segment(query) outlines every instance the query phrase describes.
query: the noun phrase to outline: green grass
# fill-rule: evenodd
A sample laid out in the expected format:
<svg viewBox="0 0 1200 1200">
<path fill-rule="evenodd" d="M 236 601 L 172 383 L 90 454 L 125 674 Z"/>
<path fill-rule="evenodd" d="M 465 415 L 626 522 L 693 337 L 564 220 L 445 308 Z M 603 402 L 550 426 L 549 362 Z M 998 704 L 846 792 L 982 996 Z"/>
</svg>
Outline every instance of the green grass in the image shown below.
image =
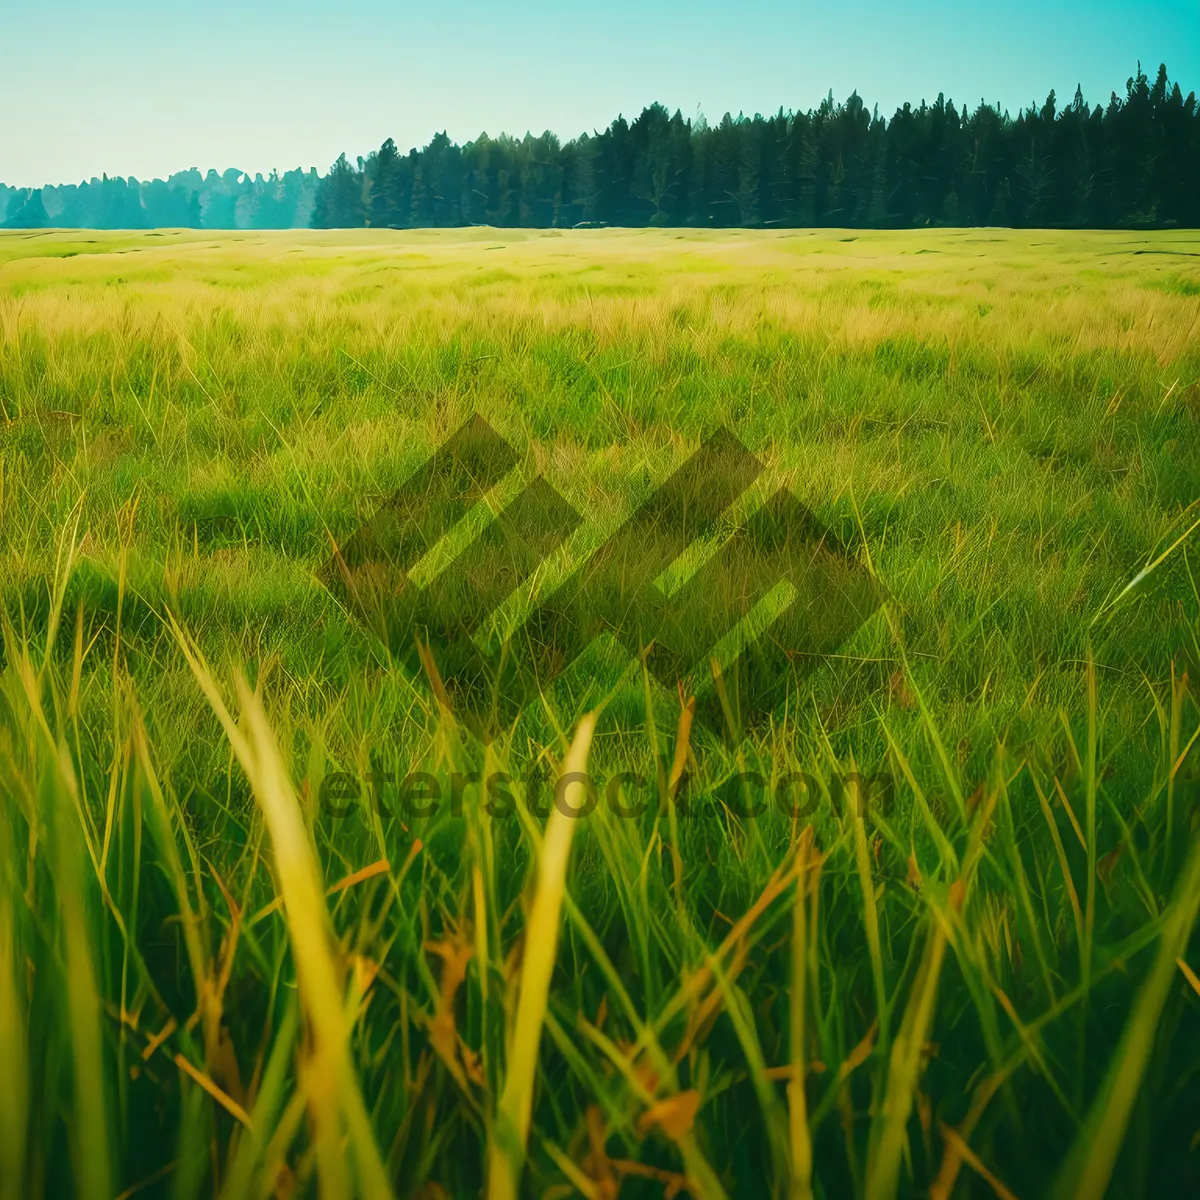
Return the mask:
<svg viewBox="0 0 1200 1200">
<path fill-rule="evenodd" d="M 797 232 L 360 231 L 336 234 L 0 234 L 0 1061 L 0 1191 L 6 1196 L 616 1196 L 759 1196 L 1182 1195 L 1200 1184 L 1200 942 L 1200 777 L 1195 679 L 1200 678 L 1200 241 L 1194 233 Z M 535 584 L 545 590 L 603 538 L 718 425 L 727 424 L 767 466 L 736 515 L 740 519 L 784 484 L 877 573 L 889 599 L 766 725 L 735 746 L 698 726 L 621 654 L 597 647 L 486 749 L 440 708 L 426 678 L 401 671 L 316 579 L 328 556 L 473 412 L 510 440 L 519 464 L 472 518 L 476 526 L 539 472 L 587 519 Z M 569 829 L 520 803 L 504 815 L 477 781 L 496 771 L 552 781 L 586 713 L 598 720 L 572 751 L 604 786 L 624 770 L 642 778 L 640 816 L 620 820 L 606 802 Z M 318 800 L 330 776 L 383 768 L 467 777 L 456 812 L 406 816 L 392 787 L 339 821 Z M 774 806 L 750 820 L 730 776 L 807 774 L 819 793 L 808 827 Z M 893 801 L 860 818 L 835 783 L 854 771 L 895 777 Z M 669 803 L 669 780 L 689 766 L 691 810 Z M 416 576 L 431 579 L 465 534 L 432 550 Z M 518 595 L 489 633 L 500 637 L 533 597 Z"/>
</svg>

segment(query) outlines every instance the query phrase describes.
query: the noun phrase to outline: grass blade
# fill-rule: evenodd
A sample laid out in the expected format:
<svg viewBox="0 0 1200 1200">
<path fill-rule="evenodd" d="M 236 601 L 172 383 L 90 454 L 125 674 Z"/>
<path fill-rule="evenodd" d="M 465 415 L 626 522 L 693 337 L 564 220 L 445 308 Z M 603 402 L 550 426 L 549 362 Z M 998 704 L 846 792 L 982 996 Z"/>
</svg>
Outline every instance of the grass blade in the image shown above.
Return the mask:
<svg viewBox="0 0 1200 1200">
<path fill-rule="evenodd" d="M 557 950 L 564 891 L 576 821 L 556 804 L 550 812 L 542 845 L 536 888 L 525 933 L 524 955 L 517 1012 L 506 1077 L 489 1140 L 487 1189 L 489 1200 L 515 1200 L 519 1193 L 530 1123 L 539 1047 Z M 584 772 L 597 717 L 593 712 L 582 719 L 563 763 L 563 778 Z M 577 783 L 567 788 L 566 804 L 572 804 Z"/>
<path fill-rule="evenodd" d="M 1164 918 L 1158 949 L 1153 964 L 1138 993 L 1103 1084 L 1058 1179 L 1055 1196 L 1079 1200 L 1100 1200 L 1106 1193 L 1154 1043 L 1160 1017 L 1170 989 L 1176 981 L 1177 962 L 1185 952 L 1200 906 L 1200 839 L 1193 839 L 1191 850 L 1172 903 Z"/>
</svg>

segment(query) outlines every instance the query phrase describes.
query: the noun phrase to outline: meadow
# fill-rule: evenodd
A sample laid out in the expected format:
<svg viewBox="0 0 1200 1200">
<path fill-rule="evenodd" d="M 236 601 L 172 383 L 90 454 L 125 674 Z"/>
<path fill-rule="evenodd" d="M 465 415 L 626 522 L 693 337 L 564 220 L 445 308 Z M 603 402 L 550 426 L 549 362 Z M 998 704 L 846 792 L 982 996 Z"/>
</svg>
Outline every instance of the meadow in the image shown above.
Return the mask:
<svg viewBox="0 0 1200 1200">
<path fill-rule="evenodd" d="M 1191 232 L 472 230 L 431 232 L 0 232 L 0 1055 L 0 1194 L 7 1197 L 623 1197 L 1153 1196 L 1200 1192 L 1200 584 L 1200 236 Z M 716 427 L 729 427 L 765 467 L 724 526 L 676 571 L 683 578 L 784 485 L 880 582 L 884 603 L 744 738 L 692 723 L 686 686 L 671 692 L 625 652 L 599 645 L 485 745 L 439 699 L 436 662 L 410 671 L 321 582 L 329 557 L 475 413 L 512 445 L 516 464 L 412 572 L 424 583 L 539 474 L 585 519 L 478 636 L 500 642 L 523 611 L 609 535 Z M 571 820 L 534 785 L 586 769 L 605 793 L 587 817 Z M 418 771 L 447 799 L 423 816 L 397 781 Z M 802 817 L 775 798 L 800 776 L 811 800 Z M 517 780 L 505 805 L 482 782 L 499 771 Z M 855 775 L 894 781 L 863 805 Z M 728 786 L 758 777 L 766 802 Z"/>
</svg>

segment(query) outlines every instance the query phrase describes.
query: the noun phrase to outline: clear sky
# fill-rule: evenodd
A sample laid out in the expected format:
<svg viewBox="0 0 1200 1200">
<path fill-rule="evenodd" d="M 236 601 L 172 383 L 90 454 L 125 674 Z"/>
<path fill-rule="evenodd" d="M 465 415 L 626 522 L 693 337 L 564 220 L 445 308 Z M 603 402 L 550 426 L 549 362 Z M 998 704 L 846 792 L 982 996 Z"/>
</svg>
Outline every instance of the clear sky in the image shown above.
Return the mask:
<svg viewBox="0 0 1200 1200">
<path fill-rule="evenodd" d="M 510 3 L 494 0 L 412 3 L 407 0 L 210 0 L 205 4 L 143 0 L 0 0 L 0 180 L 15 185 L 74 182 L 103 172 L 147 178 L 194 166 L 263 171 L 315 165 L 323 172 L 338 153 L 364 154 L 390 136 L 405 150 L 444 128 L 458 142 L 479 134 L 552 130 L 565 138 L 605 125 L 620 112 L 631 117 L 655 99 L 690 116 L 812 107 L 830 90 L 841 100 L 854 90 L 889 115 L 900 102 L 945 95 L 973 107 L 981 97 L 1014 110 L 1056 91 L 1065 104 L 1079 82 L 1092 104 L 1122 91 L 1139 58 L 1150 76 L 1163 60 L 1184 91 L 1200 90 L 1200 0 L 1009 0 L 976 6 L 967 0 L 740 0 L 717 5 L 706 0 L 607 0 Z"/>
</svg>

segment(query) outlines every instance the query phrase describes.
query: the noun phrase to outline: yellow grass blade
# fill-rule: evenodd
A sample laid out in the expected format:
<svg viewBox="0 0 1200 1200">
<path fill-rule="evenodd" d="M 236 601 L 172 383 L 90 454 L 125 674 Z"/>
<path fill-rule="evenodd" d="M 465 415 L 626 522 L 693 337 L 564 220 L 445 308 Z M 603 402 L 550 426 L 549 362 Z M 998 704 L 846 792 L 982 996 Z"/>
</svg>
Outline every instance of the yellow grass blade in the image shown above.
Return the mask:
<svg viewBox="0 0 1200 1200">
<path fill-rule="evenodd" d="M 389 860 L 381 859 L 341 879 L 326 889 L 325 894 L 327 898 L 367 880 L 390 870 Z M 251 917 L 247 924 L 252 927 L 271 914 L 279 910 L 283 903 L 283 896 L 278 896 Z"/>
<path fill-rule="evenodd" d="M 321 1194 L 335 1200 L 353 1194 L 343 1151 L 343 1133 L 347 1134 L 358 1176 L 356 1190 L 371 1198 L 392 1196 L 348 1051 L 348 1032 L 344 1009 L 344 997 L 331 947 L 331 930 L 316 858 L 298 800 L 260 700 L 240 679 L 237 686 L 245 730 L 233 722 L 209 669 L 185 633 L 171 617 L 173 631 L 204 694 L 220 720 L 262 810 L 274 850 L 276 872 L 283 901 L 302 1000 L 311 1031 L 312 1050 L 301 1071 L 313 1118 L 315 1144 Z"/>
<path fill-rule="evenodd" d="M 142 1053 L 143 1060 L 148 1061 L 159 1047 L 175 1032 L 178 1027 L 176 1019 L 172 1016 L 158 1033 L 152 1036 Z"/>
<path fill-rule="evenodd" d="M 943 1124 L 941 1130 L 944 1139 L 967 1164 L 987 1183 L 999 1200 L 1018 1200 L 1015 1196 L 983 1163 L 956 1130 Z"/>
<path fill-rule="evenodd" d="M 390 865 L 387 859 L 382 859 L 346 876 L 329 887 L 326 892 L 326 896 L 331 896 L 390 870 Z"/>
<path fill-rule="evenodd" d="M 347 1195 L 337 1108 L 342 1110 L 358 1170 L 360 1192 L 369 1197 L 392 1195 L 349 1056 L 342 994 L 329 941 L 329 920 L 320 886 L 320 878 L 304 819 L 259 698 L 240 682 L 239 693 L 255 759 L 244 764 L 264 815 L 273 845 L 302 996 L 312 1026 L 314 1046 L 306 1081 L 315 1112 L 325 1117 L 317 1137 L 322 1191 L 331 1197 Z"/>
<path fill-rule="evenodd" d="M 489 1200 L 515 1200 L 519 1193 L 531 1117 L 539 1045 L 547 1007 L 550 984 L 557 953 L 563 895 L 576 821 L 554 806 L 549 814 L 543 841 L 535 891 L 526 929 L 517 1015 L 504 1085 L 490 1136 L 487 1189 Z M 584 772 L 597 717 L 593 712 L 581 720 L 562 767 L 563 776 Z M 567 789 L 566 804 L 574 804 L 578 798 L 572 794 L 579 785 Z"/>
<path fill-rule="evenodd" d="M 604 1200 L 607 1194 L 567 1157 L 565 1153 L 551 1142 L 542 1142 L 546 1152 L 562 1172 L 573 1188 L 588 1200 Z"/>
<path fill-rule="evenodd" d="M 1177 958 L 1177 964 L 1185 978 L 1196 993 L 1200 996 L 1200 978 L 1184 960 L 1183 958 Z"/>
<path fill-rule="evenodd" d="M 812 1193 L 812 1143 L 809 1129 L 805 1090 L 805 1070 L 806 988 L 808 969 L 808 929 L 806 900 L 808 885 L 807 860 L 813 837 L 812 827 L 808 826 L 802 833 L 796 853 L 796 892 L 793 909 L 792 952 L 792 983 L 789 1001 L 789 1040 L 791 1075 L 787 1086 L 791 1181 L 790 1192 L 791 1200 L 810 1200 Z"/>
<path fill-rule="evenodd" d="M 180 1053 L 176 1053 L 173 1058 L 176 1065 L 247 1129 L 252 1129 L 251 1118 L 244 1108 L 213 1082 L 210 1078 L 195 1067 Z"/>
<path fill-rule="evenodd" d="M 930 938 L 899 1029 L 892 1044 L 887 1081 L 877 1132 L 870 1149 L 865 1194 L 868 1200 L 889 1200 L 897 1194 L 901 1161 L 905 1146 L 907 1125 L 911 1113 L 920 1071 L 921 1058 L 932 1016 L 948 938 L 948 914 L 934 910 Z M 961 903 L 962 885 L 957 883 L 950 888 L 951 906 Z"/>
</svg>

